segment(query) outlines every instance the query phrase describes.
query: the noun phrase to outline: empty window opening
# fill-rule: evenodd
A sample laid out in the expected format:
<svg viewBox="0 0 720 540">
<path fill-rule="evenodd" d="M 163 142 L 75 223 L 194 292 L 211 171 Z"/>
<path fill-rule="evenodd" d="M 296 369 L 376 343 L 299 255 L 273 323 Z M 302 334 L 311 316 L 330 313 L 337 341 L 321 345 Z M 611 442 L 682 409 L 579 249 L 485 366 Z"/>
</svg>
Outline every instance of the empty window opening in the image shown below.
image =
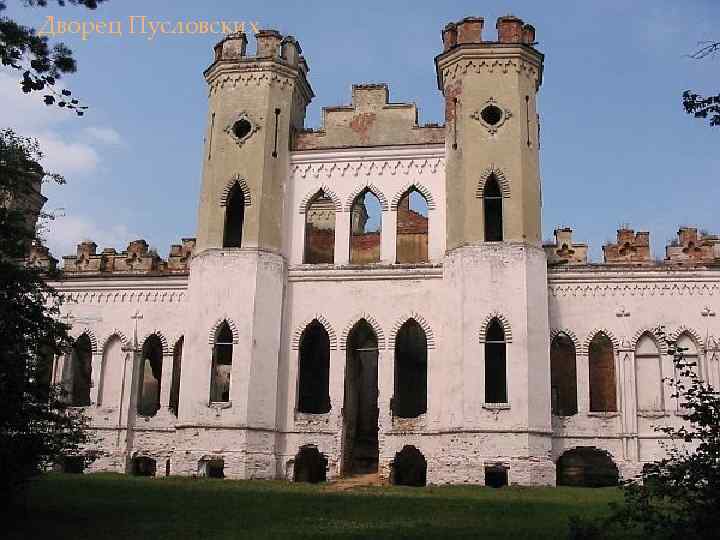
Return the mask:
<svg viewBox="0 0 720 540">
<path fill-rule="evenodd" d="M 112 408 L 119 407 L 121 399 L 123 373 L 126 360 L 126 354 L 122 349 L 122 340 L 117 336 L 113 336 L 107 343 L 104 349 L 101 370 L 100 383 L 98 393 L 97 404 L 105 407 Z"/>
<path fill-rule="evenodd" d="M 411 188 L 400 200 L 398 205 L 397 214 L 396 257 L 397 263 L 420 263 L 428 261 L 428 207 L 426 199 L 417 189 Z"/>
<path fill-rule="evenodd" d="M 155 476 L 156 474 L 157 465 L 155 460 L 149 457 L 145 456 L 138 456 L 132 459 L 132 474 L 136 476 Z"/>
<path fill-rule="evenodd" d="M 248 120 L 243 118 L 236 121 L 233 125 L 232 129 L 233 133 L 237 138 L 242 140 L 249 134 L 252 129 L 252 126 Z"/>
<path fill-rule="evenodd" d="M 330 408 L 329 386 L 330 342 L 328 334 L 324 327 L 317 320 L 313 320 L 303 332 L 300 342 L 298 394 L 298 412 L 319 414 L 329 412 Z"/>
<path fill-rule="evenodd" d="M 379 200 L 368 188 L 358 195 L 352 206 L 351 213 L 350 264 L 367 264 L 380 262 L 381 217 L 382 213 Z"/>
<path fill-rule="evenodd" d="M 404 323 L 398 332 L 395 345 L 395 363 L 394 394 L 392 402 L 393 415 L 402 418 L 414 418 L 427 412 L 427 339 L 424 330 L 413 318 Z"/>
<path fill-rule="evenodd" d="M 391 484 L 398 485 L 420 487 L 425 486 L 427 482 L 427 461 L 421 452 L 415 446 L 409 445 L 405 445 L 402 450 L 395 455 L 395 458 L 391 464 Z"/>
<path fill-rule="evenodd" d="M 593 447 L 580 447 L 565 452 L 558 461 L 556 466 L 557 480 L 557 485 L 562 486 L 595 487 L 617 486 L 619 479 L 619 470 L 608 453 Z"/>
<path fill-rule="evenodd" d="M 200 461 L 200 475 L 208 478 L 217 479 L 222 479 L 225 477 L 224 472 L 224 461 L 221 459 L 214 458 L 212 459 L 204 459 Z"/>
<path fill-rule="evenodd" d="M 604 333 L 598 333 L 591 342 L 589 348 L 589 374 L 590 396 L 590 412 L 617 412 L 614 352 L 611 340 Z"/>
<path fill-rule="evenodd" d="M 178 416 L 179 408 L 181 369 L 182 358 L 184 342 L 184 337 L 181 337 L 176 344 L 173 351 L 173 356 L 172 377 L 170 394 L 169 399 L 169 410 L 176 416 Z"/>
<path fill-rule="evenodd" d="M 327 459 L 315 446 L 305 446 L 300 448 L 298 453 L 295 458 L 293 481 L 298 482 L 318 483 L 326 481 Z"/>
<path fill-rule="evenodd" d="M 495 174 L 491 174 L 486 181 L 483 193 L 483 200 L 485 241 L 503 241 L 503 198 L 497 178 Z"/>
<path fill-rule="evenodd" d="M 80 407 L 90 406 L 90 393 L 92 374 L 92 349 L 90 340 L 87 334 L 83 334 L 75 341 L 69 359 L 70 360 L 65 362 L 63 369 L 63 386 L 67 393 L 66 399 L 71 406 Z"/>
<path fill-rule="evenodd" d="M 372 473 L 378 470 L 379 445 L 378 440 L 378 343 L 376 334 L 365 319 L 361 319 L 353 328 L 348 337 L 345 379 L 345 391 L 343 411 L 343 474 L 364 473 Z"/>
<path fill-rule="evenodd" d="M 167 459 L 165 463 L 165 476 L 170 476 L 171 472 L 171 463 L 170 459 Z"/>
<path fill-rule="evenodd" d="M 335 235 L 335 224 L 336 220 L 335 205 L 332 199 L 321 190 L 313 198 L 306 209 L 305 218 L 305 240 L 303 262 L 307 264 L 334 264 Z"/>
<path fill-rule="evenodd" d="M 481 117 L 488 125 L 493 126 L 499 123 L 502 119 L 504 114 L 502 110 L 498 107 L 494 105 L 489 105 L 482 109 L 481 113 Z"/>
<path fill-rule="evenodd" d="M 83 474 L 86 464 L 85 456 L 73 455 L 71 456 L 63 456 L 57 465 L 57 467 L 61 472 L 71 474 Z"/>
<path fill-rule="evenodd" d="M 486 466 L 484 472 L 485 486 L 493 488 L 497 488 L 506 487 L 508 484 L 508 468 L 500 464 L 495 464 L 497 465 Z"/>
<path fill-rule="evenodd" d="M 681 353 L 683 357 L 682 364 L 683 366 L 680 370 L 673 362 L 673 378 L 687 387 L 691 384 L 690 378 L 682 372 L 690 370 L 695 373 L 702 379 L 702 371 L 699 362 L 698 348 L 692 337 L 686 333 L 682 333 L 677 339 L 675 346 L 677 352 Z M 683 412 L 684 406 L 688 399 L 683 394 L 674 396 L 676 412 Z M 678 394 L 673 389 L 671 394 Z"/>
<path fill-rule="evenodd" d="M 577 384 L 576 361 L 576 350 L 573 342 L 566 334 L 558 334 L 552 341 L 550 349 L 551 371 L 551 400 L 552 414 L 560 416 L 569 416 L 577 414 Z"/>
<path fill-rule="evenodd" d="M 215 343 L 213 349 L 210 400 L 212 402 L 229 402 L 230 383 L 231 377 L 233 349 L 233 337 L 232 332 L 227 321 L 223 321 L 216 334 Z"/>
<path fill-rule="evenodd" d="M 664 409 L 663 394 L 662 369 L 660 353 L 653 338 L 648 334 L 643 334 L 638 341 L 635 352 L 636 366 L 636 375 L 638 410 L 641 411 L 659 411 Z"/>
<path fill-rule="evenodd" d="M 225 209 L 225 222 L 223 240 L 223 247 L 241 247 L 244 221 L 245 205 L 245 196 L 238 182 L 236 182 L 229 191 Z"/>
<path fill-rule="evenodd" d="M 485 338 L 485 402 L 490 404 L 495 403 L 507 403 L 507 384 L 506 361 L 506 346 L 504 329 L 502 323 L 497 319 L 492 319 L 488 325 Z"/>
<path fill-rule="evenodd" d="M 140 378 L 137 405 L 137 411 L 139 415 L 146 416 L 154 416 L 160 408 L 160 395 L 162 375 L 163 352 L 161 340 L 157 335 L 151 335 L 146 339 L 142 349 L 142 362 L 140 370 Z"/>
</svg>

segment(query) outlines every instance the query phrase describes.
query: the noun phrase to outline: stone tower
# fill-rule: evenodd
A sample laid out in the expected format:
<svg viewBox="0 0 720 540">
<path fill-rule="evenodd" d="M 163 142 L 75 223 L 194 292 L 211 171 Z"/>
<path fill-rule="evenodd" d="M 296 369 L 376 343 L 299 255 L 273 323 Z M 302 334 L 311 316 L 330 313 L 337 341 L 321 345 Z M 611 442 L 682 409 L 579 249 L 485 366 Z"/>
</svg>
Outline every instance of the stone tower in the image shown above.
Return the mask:
<svg viewBox="0 0 720 540">
<path fill-rule="evenodd" d="M 465 405 L 465 428 L 489 429 L 495 434 L 499 460 L 511 467 L 513 481 L 545 484 L 554 482 L 553 464 L 550 458 L 551 438 L 546 258 L 541 247 L 538 120 L 535 97 L 542 81 L 543 55 L 534 48 L 535 28 L 510 15 L 497 20 L 497 41 L 482 40 L 483 18 L 471 17 L 447 25 L 442 33 L 444 51 L 436 57 L 437 81 L 446 101 L 446 140 L 447 254 L 444 268 L 451 311 L 459 315 L 451 330 L 467 368 L 483 358 L 486 395 L 480 411 L 470 409 L 478 405 Z M 501 402 L 489 402 L 490 367 L 487 361 L 491 322 L 501 324 L 506 345 L 505 388 L 494 389 Z M 472 393 L 478 381 L 466 381 L 465 394 Z M 480 426 L 470 425 L 481 418 Z"/>
<path fill-rule="evenodd" d="M 256 34 L 257 50 L 255 56 L 246 55 L 247 39 L 244 33 L 229 35 L 214 47 L 214 61 L 204 74 L 209 87 L 209 111 L 203 158 L 203 174 L 198 216 L 197 246 L 190 267 L 187 301 L 193 308 L 186 321 L 182 392 L 186 392 L 179 413 L 180 422 L 191 420 L 204 428 L 192 427 L 194 437 L 201 436 L 200 446 L 223 452 L 226 465 L 243 470 L 245 477 L 274 477 L 274 434 L 276 419 L 277 375 L 286 266 L 281 232 L 288 177 L 290 140 L 295 130 L 303 125 L 306 107 L 314 95 L 306 78 L 308 68 L 297 41 L 274 30 L 261 30 Z M 203 456 L 188 456 L 190 463 Z M 221 389 L 217 391 L 214 378 L 218 378 Z"/>
</svg>

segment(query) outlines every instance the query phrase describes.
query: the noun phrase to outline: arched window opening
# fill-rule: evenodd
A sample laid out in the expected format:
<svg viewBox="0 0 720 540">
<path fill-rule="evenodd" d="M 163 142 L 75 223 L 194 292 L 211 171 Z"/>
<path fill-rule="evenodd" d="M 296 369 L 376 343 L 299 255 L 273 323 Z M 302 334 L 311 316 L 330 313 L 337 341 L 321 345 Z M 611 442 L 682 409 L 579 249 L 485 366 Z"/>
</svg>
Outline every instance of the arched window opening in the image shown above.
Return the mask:
<svg viewBox="0 0 720 540">
<path fill-rule="evenodd" d="M 223 240 L 223 247 L 241 247 L 244 220 L 245 206 L 245 196 L 239 184 L 240 183 L 234 183 L 228 194 L 225 210 L 225 222 Z"/>
<path fill-rule="evenodd" d="M 392 401 L 392 409 L 395 416 L 402 418 L 414 418 L 427 412 L 427 339 L 424 330 L 413 318 L 403 324 L 397 334 L 395 346 L 395 361 L 394 394 Z"/>
<path fill-rule="evenodd" d="M 617 412 L 615 368 L 613 345 L 610 339 L 604 333 L 599 333 L 591 341 L 589 347 L 589 374 L 590 396 L 590 412 Z"/>
<path fill-rule="evenodd" d="M 698 348 L 693 338 L 687 333 L 682 333 L 677 339 L 675 346 L 676 350 L 682 354 L 683 358 L 683 369 L 680 369 L 673 363 L 673 377 L 686 387 L 691 384 L 690 378 L 682 373 L 685 371 L 690 370 L 702 378 L 702 372 L 699 360 Z M 684 406 L 688 399 L 682 393 L 675 398 L 676 412 L 683 412 Z"/>
<path fill-rule="evenodd" d="M 295 458 L 293 476 L 293 481 L 298 482 L 318 483 L 326 481 L 327 459 L 316 447 L 310 446 L 302 446 Z"/>
<path fill-rule="evenodd" d="M 305 264 L 334 264 L 335 228 L 336 217 L 334 201 L 321 190 L 316 194 L 308 205 L 305 215 L 305 240 L 303 260 Z"/>
<path fill-rule="evenodd" d="M 151 477 L 156 475 L 157 467 L 156 460 L 146 456 L 138 456 L 132 459 L 132 474 L 135 476 L 146 476 Z"/>
<path fill-rule="evenodd" d="M 558 334 L 552 341 L 550 349 L 551 371 L 551 400 L 552 414 L 560 416 L 570 416 L 577 414 L 577 384 L 576 361 L 576 350 L 573 342 L 566 334 Z"/>
<path fill-rule="evenodd" d="M 92 348 L 90 340 L 87 334 L 82 334 L 75 342 L 72 349 L 69 360 L 71 361 L 65 363 L 63 377 L 64 386 L 68 394 L 67 398 L 71 406 L 78 407 L 90 406 L 90 393 L 92 374 Z"/>
<path fill-rule="evenodd" d="M 216 334 L 215 343 L 213 349 L 211 383 L 210 401 L 216 403 L 229 402 L 230 383 L 231 377 L 233 350 L 233 336 L 229 324 L 224 320 Z"/>
<path fill-rule="evenodd" d="M 637 343 L 635 352 L 636 370 L 637 399 L 639 411 L 659 411 L 664 409 L 663 398 L 662 365 L 659 351 L 653 338 L 648 334 L 643 334 Z"/>
<path fill-rule="evenodd" d="M 300 341 L 298 395 L 298 412 L 318 414 L 329 412 L 330 408 L 329 386 L 330 342 L 328 334 L 324 327 L 317 320 L 313 320 L 304 330 Z"/>
<path fill-rule="evenodd" d="M 565 452 L 557 462 L 556 471 L 557 476 L 556 480 L 557 486 L 596 487 L 602 487 L 617 486 L 619 479 L 619 470 L 608 453 L 593 447 L 580 447 Z"/>
<path fill-rule="evenodd" d="M 379 455 L 378 424 L 378 339 L 372 327 L 365 319 L 361 319 L 354 326 L 347 338 L 347 353 L 345 375 L 345 392 L 343 408 L 343 474 L 360 474 L 377 472 Z"/>
<path fill-rule="evenodd" d="M 497 319 L 492 319 L 488 325 L 485 338 L 485 403 L 508 403 L 507 388 L 506 346 L 504 329 L 502 323 Z"/>
<path fill-rule="evenodd" d="M 153 334 L 146 339 L 142 349 L 142 362 L 140 372 L 140 381 L 137 404 L 137 411 L 139 415 L 146 416 L 154 416 L 160 408 L 160 395 L 162 375 L 163 352 L 162 343 L 158 335 Z"/>
<path fill-rule="evenodd" d="M 428 204 L 424 196 L 416 188 L 412 188 L 403 195 L 398 204 L 397 213 L 396 256 L 397 263 L 404 263 L 408 264 L 428 262 Z"/>
<path fill-rule="evenodd" d="M 106 343 L 103 353 L 101 372 L 101 379 L 98 394 L 98 405 L 111 408 L 120 407 L 123 371 L 125 361 L 125 354 L 122 349 L 122 342 L 119 336 L 114 336 Z"/>
<path fill-rule="evenodd" d="M 351 209 L 350 259 L 350 264 L 368 264 L 380 262 L 380 248 L 382 211 L 379 199 L 367 188 L 356 197 Z"/>
<path fill-rule="evenodd" d="M 181 337 L 176 344 L 173 351 L 173 362 L 171 387 L 169 399 L 169 410 L 176 416 L 178 416 L 179 408 L 180 385 L 181 375 L 181 369 L 184 341 L 184 337 Z"/>
<path fill-rule="evenodd" d="M 401 451 L 396 454 L 395 458 L 391 464 L 391 483 L 395 485 L 399 485 L 421 487 L 426 485 L 427 479 L 427 461 L 421 452 L 415 446 L 405 445 Z"/>
<path fill-rule="evenodd" d="M 503 198 L 497 178 L 495 174 L 491 174 L 486 181 L 483 192 L 483 200 L 485 241 L 503 241 Z"/>
</svg>

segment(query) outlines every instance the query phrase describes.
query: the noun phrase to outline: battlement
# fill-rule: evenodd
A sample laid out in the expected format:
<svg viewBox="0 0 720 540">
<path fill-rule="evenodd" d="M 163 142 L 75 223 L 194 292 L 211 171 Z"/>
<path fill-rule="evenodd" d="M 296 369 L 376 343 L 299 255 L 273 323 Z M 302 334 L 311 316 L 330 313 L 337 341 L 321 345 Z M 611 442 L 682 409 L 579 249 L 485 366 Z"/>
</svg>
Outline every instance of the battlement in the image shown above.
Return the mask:
<svg viewBox="0 0 720 540">
<path fill-rule="evenodd" d="M 608 243 L 603 246 L 604 262 L 607 264 L 652 264 L 652 259 L 650 251 L 650 247 L 649 232 L 636 232 L 628 228 L 624 227 L 617 230 L 617 239 L 616 243 Z"/>
<path fill-rule="evenodd" d="M 484 17 L 466 17 L 460 21 L 448 23 L 442 31 L 443 48 L 446 52 L 458 46 L 469 44 L 491 43 L 518 44 L 533 46 L 535 42 L 535 28 L 521 19 L 512 15 L 507 15 L 498 18 L 496 23 L 497 35 L 497 41 L 491 41 L 483 40 L 482 33 L 484 26 Z"/>
<path fill-rule="evenodd" d="M 554 243 L 544 243 L 543 248 L 547 256 L 548 264 L 554 265 L 561 264 L 588 264 L 588 245 L 584 243 L 574 243 L 572 237 L 573 229 L 568 227 L 554 229 Z"/>
<path fill-rule="evenodd" d="M 682 227 L 678 230 L 677 239 L 672 241 L 666 248 L 666 255 L 665 262 L 674 265 L 692 265 L 712 263 L 716 263 L 720 261 L 720 236 L 699 232 L 697 228 L 691 227 Z"/>
<path fill-rule="evenodd" d="M 418 111 L 415 103 L 398 103 L 389 101 L 389 86 L 383 82 L 370 84 L 353 84 L 352 89 L 352 101 L 350 105 L 323 107 L 323 115 L 322 128 L 318 130 L 304 130 L 296 132 L 294 139 L 293 150 L 394 145 L 429 144 L 443 144 L 445 139 L 445 128 L 437 124 L 422 126 L 418 125 Z"/>
<path fill-rule="evenodd" d="M 249 55 L 247 48 L 248 43 L 247 34 L 243 32 L 239 32 L 228 35 L 214 46 L 214 63 L 229 61 L 252 60 L 276 60 L 294 68 L 298 68 L 305 76 L 310 71 L 306 60 L 302 54 L 302 49 L 297 39 L 293 35 L 283 36 L 276 30 L 270 29 L 262 29 L 255 34 L 256 44 L 256 55 Z"/>
<path fill-rule="evenodd" d="M 126 250 L 119 253 L 113 248 L 105 248 L 98 254 L 96 242 L 88 240 L 81 242 L 77 247 L 76 255 L 63 257 L 64 263 L 63 271 L 65 275 L 112 274 L 171 274 L 188 272 L 188 264 L 195 246 L 195 238 L 183 238 L 180 244 L 172 246 L 167 261 L 162 259 L 155 251 L 150 249 L 146 241 L 142 239 L 131 241 Z"/>
</svg>

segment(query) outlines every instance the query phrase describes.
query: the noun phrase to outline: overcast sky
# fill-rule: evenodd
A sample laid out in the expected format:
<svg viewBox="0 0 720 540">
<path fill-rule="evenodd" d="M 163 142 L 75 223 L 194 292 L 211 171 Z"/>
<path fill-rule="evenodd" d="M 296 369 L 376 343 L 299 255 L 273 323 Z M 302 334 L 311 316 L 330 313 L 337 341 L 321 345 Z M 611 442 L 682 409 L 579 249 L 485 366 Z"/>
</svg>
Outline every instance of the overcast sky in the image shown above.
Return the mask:
<svg viewBox="0 0 720 540">
<path fill-rule="evenodd" d="M 38 26 L 48 14 L 68 20 L 121 20 L 126 31 L 124 36 L 62 37 L 78 60 L 79 72 L 62 80 L 92 108 L 81 120 L 20 93 L 17 74 L 0 70 L 0 124 L 39 138 L 46 153 L 46 166 L 67 176 L 68 185 L 47 190 L 47 210 L 64 209 L 49 233 L 49 243 L 56 257 L 72 253 L 77 242 L 90 237 L 101 247 L 125 248 L 129 239 L 144 238 L 165 257 L 172 242 L 195 235 L 203 134 L 207 108 L 205 83 L 202 77 L 218 37 L 210 34 L 147 37 L 127 34 L 129 15 L 173 22 L 199 20 L 253 21 L 298 37 L 310 66 L 309 77 L 316 96 L 309 108 L 308 127 L 319 127 L 321 107 L 349 103 L 352 83 L 388 82 L 392 100 L 417 102 L 422 123 L 442 121 L 442 98 L 436 86 L 433 58 L 441 49 L 440 31 L 444 24 L 472 14 L 486 17 L 486 35 L 495 36 L 495 18 L 511 12 L 536 26 L 540 50 L 546 55 L 545 76 L 539 99 L 542 127 L 543 232 L 548 239 L 557 225 L 574 227 L 577 240 L 590 242 L 595 260 L 621 223 L 650 233 L 656 256 L 682 223 L 720 232 L 718 207 L 720 160 L 717 152 L 720 130 L 684 115 L 680 101 L 683 89 L 720 93 L 719 58 L 698 61 L 687 58 L 702 40 L 720 39 L 720 2 L 713 0 L 654 0 L 552 1 L 525 0 L 437 2 L 373 0 L 362 2 L 322 1 L 110 0 L 95 12 L 74 8 L 23 8 L 20 0 L 10 0 L 6 14 L 25 24 Z"/>
</svg>

